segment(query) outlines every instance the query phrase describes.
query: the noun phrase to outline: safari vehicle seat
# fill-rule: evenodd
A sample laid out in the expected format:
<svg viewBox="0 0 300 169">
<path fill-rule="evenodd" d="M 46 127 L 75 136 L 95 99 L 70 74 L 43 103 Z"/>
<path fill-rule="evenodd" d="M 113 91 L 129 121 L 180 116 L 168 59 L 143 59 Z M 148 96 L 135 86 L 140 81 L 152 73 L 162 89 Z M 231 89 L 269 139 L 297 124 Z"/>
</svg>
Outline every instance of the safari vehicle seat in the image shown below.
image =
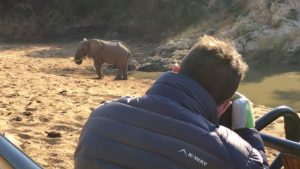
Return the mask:
<svg viewBox="0 0 300 169">
<path fill-rule="evenodd" d="M 25 154 L 12 143 L 2 135 L 0 135 L 0 169 L 40 169 L 42 168 L 29 157 Z"/>
<path fill-rule="evenodd" d="M 295 111 L 290 108 L 286 106 L 280 106 L 267 113 L 256 121 L 256 128 L 260 131 L 280 117 L 284 117 L 284 125 L 285 135 L 286 139 L 276 137 L 261 133 L 262 138 L 264 142 L 265 146 L 276 150 L 280 152 L 273 162 L 272 162 L 269 169 L 280 169 L 283 165 L 285 169 L 300 169 L 300 142 L 299 144 L 300 136 L 300 119 L 298 115 Z"/>
</svg>

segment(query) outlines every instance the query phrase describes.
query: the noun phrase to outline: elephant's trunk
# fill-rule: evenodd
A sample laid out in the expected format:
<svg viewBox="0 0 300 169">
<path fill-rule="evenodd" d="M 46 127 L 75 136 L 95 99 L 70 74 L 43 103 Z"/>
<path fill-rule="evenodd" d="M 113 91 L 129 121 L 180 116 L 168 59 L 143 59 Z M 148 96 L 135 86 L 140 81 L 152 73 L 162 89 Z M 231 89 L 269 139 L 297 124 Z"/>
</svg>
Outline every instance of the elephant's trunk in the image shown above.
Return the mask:
<svg viewBox="0 0 300 169">
<path fill-rule="evenodd" d="M 74 62 L 79 65 L 82 64 L 82 58 L 78 57 L 75 56 L 74 58 Z"/>
<path fill-rule="evenodd" d="M 82 64 L 82 59 L 74 59 L 74 62 L 79 65 Z"/>
</svg>

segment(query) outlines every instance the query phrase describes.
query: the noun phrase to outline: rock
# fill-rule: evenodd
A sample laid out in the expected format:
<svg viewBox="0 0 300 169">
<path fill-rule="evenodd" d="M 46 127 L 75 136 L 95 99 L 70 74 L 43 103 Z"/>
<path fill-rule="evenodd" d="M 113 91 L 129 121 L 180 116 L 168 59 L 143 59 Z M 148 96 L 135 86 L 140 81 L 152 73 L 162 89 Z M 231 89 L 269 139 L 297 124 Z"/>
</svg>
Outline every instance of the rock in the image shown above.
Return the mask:
<svg viewBox="0 0 300 169">
<path fill-rule="evenodd" d="M 54 131 L 46 132 L 48 131 L 44 132 L 47 133 L 47 137 L 52 138 L 58 138 L 62 137 L 61 133 Z"/>
<path fill-rule="evenodd" d="M 25 111 L 24 113 L 23 111 L 23 115 L 27 116 L 31 116 L 33 113 L 30 111 Z"/>
<path fill-rule="evenodd" d="M 173 52 L 172 60 L 175 62 L 179 62 L 188 54 L 189 50 L 177 50 Z"/>
<path fill-rule="evenodd" d="M 146 63 L 147 64 L 143 64 L 138 70 L 139 71 L 149 72 L 156 71 L 157 71 L 162 67 L 156 64 Z"/>
<path fill-rule="evenodd" d="M 134 59 L 133 59 L 129 62 L 128 66 L 128 70 L 131 71 L 136 70 L 142 65 Z"/>
<path fill-rule="evenodd" d="M 22 121 L 22 118 L 18 116 L 16 117 L 15 117 L 11 120 L 18 121 Z"/>
<path fill-rule="evenodd" d="M 205 32 L 205 34 L 210 35 L 215 35 L 217 33 L 217 29 L 207 29 Z"/>
<path fill-rule="evenodd" d="M 168 57 L 172 56 L 174 51 L 179 50 L 185 50 L 190 48 L 191 46 L 190 39 L 188 38 L 184 38 L 186 39 L 179 39 L 175 41 L 170 41 L 164 45 L 158 47 L 155 51 L 156 51 L 156 55 L 159 56 L 164 57 Z"/>
<path fill-rule="evenodd" d="M 152 72 L 162 72 L 170 70 L 170 66 L 172 63 L 172 59 L 168 58 L 162 58 L 158 56 L 153 56 L 155 57 L 149 57 L 144 65 L 143 63 L 140 68 L 138 68 L 139 71 Z"/>
<path fill-rule="evenodd" d="M 27 111 L 37 111 L 39 109 L 35 107 L 28 107 L 24 109 Z"/>
<path fill-rule="evenodd" d="M 240 15 L 230 28 L 224 31 L 222 35 L 234 40 L 237 49 L 245 58 L 248 64 L 252 65 L 264 62 L 279 64 L 283 63 L 288 64 L 298 64 L 299 56 L 297 47 L 299 43 L 297 39 L 300 35 L 299 29 L 300 23 L 298 15 L 298 11 L 300 11 L 299 3 L 295 4 L 294 1 L 269 1 L 257 0 L 251 2 L 252 7 L 246 15 Z"/>
<path fill-rule="evenodd" d="M 282 63 L 294 65 L 296 64 L 300 64 L 300 37 L 298 37 L 298 38 L 291 42 L 287 43 L 286 44 L 283 50 L 284 50 L 285 55 L 284 62 Z"/>
<path fill-rule="evenodd" d="M 295 55 L 296 53 L 300 53 L 300 37 L 296 37 L 298 38 L 294 40 L 294 41 L 287 44 L 286 44 L 285 48 L 284 46 L 286 53 L 287 51 L 287 54 L 291 55 Z"/>
<path fill-rule="evenodd" d="M 60 95 L 61 95 L 65 96 L 67 94 L 67 90 L 63 90 L 57 93 Z"/>
</svg>

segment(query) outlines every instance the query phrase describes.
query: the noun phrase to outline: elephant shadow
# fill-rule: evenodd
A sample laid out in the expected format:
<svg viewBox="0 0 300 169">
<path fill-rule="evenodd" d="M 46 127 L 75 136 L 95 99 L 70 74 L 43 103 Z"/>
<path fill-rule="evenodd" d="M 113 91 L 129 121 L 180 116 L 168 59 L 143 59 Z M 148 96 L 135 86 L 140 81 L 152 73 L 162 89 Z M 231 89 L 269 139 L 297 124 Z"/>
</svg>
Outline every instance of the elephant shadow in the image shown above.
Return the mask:
<svg viewBox="0 0 300 169">
<path fill-rule="evenodd" d="M 95 70 L 94 66 L 90 65 L 91 66 L 73 67 L 60 67 L 43 69 L 42 71 L 47 74 L 53 74 L 58 76 L 69 77 L 84 79 L 98 79 L 96 74 L 95 73 L 96 70 Z M 102 70 L 104 75 L 107 76 L 112 77 L 115 75 L 116 71 L 116 69 L 114 65 L 104 65 Z"/>
</svg>

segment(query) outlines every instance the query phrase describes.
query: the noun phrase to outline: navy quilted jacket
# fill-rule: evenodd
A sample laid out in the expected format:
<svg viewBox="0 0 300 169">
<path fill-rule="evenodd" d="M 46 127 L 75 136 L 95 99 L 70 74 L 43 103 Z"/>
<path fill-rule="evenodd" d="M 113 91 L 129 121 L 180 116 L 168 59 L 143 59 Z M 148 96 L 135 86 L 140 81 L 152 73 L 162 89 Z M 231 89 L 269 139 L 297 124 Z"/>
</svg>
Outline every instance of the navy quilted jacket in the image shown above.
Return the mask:
<svg viewBox="0 0 300 169">
<path fill-rule="evenodd" d="M 212 97 L 200 86 L 193 80 L 183 75 L 171 72 L 163 73 L 146 93 L 146 95 L 138 98 L 124 97 L 114 101 L 105 104 L 96 109 L 91 115 L 86 123 L 81 135 L 75 155 L 75 169 L 134 169 L 259 169 L 268 168 L 264 153 L 263 144 L 258 132 L 252 129 L 244 129 L 234 132 L 225 127 L 219 125 L 219 120 L 217 116 L 217 107 Z"/>
</svg>

